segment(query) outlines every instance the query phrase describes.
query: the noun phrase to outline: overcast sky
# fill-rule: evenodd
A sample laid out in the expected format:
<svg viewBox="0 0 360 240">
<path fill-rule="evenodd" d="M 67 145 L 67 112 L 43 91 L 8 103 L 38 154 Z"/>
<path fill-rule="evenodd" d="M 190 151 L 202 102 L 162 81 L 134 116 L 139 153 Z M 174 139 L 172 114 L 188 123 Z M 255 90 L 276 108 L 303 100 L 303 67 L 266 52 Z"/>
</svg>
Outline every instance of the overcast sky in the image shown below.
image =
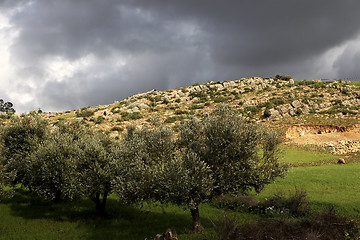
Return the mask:
<svg viewBox="0 0 360 240">
<path fill-rule="evenodd" d="M 161 90 L 211 81 L 239 79 L 243 77 L 258 76 L 270 77 L 279 74 L 292 75 L 296 80 L 307 79 L 360 78 L 360 0 L 230 0 L 226 1 L 214 0 L 14 0 L 0 0 L 0 98 L 13 102 L 16 112 L 26 112 L 40 108 L 44 111 L 60 111 L 111 103 L 115 100 L 121 100 L 135 93 L 157 89 Z"/>
</svg>

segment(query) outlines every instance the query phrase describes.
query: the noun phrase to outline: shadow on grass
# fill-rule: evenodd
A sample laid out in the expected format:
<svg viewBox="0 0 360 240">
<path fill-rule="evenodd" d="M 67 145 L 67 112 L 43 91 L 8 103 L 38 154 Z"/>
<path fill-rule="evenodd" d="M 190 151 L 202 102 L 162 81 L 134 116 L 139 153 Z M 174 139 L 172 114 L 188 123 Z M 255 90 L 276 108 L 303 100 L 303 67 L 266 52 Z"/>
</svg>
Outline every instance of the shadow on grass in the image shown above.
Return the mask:
<svg viewBox="0 0 360 240">
<path fill-rule="evenodd" d="M 14 198 L 3 203 L 10 209 L 11 216 L 16 217 L 21 217 L 28 226 L 36 225 L 37 231 L 43 231 L 42 237 L 36 237 L 36 239 L 130 239 L 152 239 L 157 233 L 163 233 L 169 227 L 173 227 L 177 230 L 178 234 L 185 234 L 190 231 L 192 224 L 189 210 L 185 211 L 178 207 L 170 205 L 164 207 L 145 204 L 142 208 L 138 206 L 122 206 L 113 198 L 108 200 L 106 208 L 107 216 L 100 217 L 95 214 L 95 207 L 92 201 L 85 199 L 57 203 L 43 200 L 27 191 L 17 188 Z M 212 227 L 210 219 L 202 218 L 202 222 L 205 227 Z M 18 231 L 21 226 L 11 226 Z M 62 235 L 58 234 L 62 231 Z"/>
</svg>

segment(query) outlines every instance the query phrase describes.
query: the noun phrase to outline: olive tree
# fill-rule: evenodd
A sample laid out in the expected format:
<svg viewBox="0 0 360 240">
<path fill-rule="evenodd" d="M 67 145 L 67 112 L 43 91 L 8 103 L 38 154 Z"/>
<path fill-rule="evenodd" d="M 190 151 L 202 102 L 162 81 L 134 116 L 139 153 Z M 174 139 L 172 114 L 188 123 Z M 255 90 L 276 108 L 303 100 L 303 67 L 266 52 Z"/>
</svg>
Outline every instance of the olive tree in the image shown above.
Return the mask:
<svg viewBox="0 0 360 240">
<path fill-rule="evenodd" d="M 5 189 L 7 185 L 7 182 L 13 178 L 14 176 L 14 172 L 6 173 L 4 168 L 1 164 L 0 166 L 0 202 L 5 199 L 11 198 L 13 195 L 13 189 Z"/>
<path fill-rule="evenodd" d="M 45 138 L 33 152 L 29 155 L 29 173 L 31 173 L 29 179 L 29 186 L 39 195 L 47 199 L 58 201 L 64 199 L 71 199 L 80 194 L 79 189 L 79 182 L 76 170 L 76 164 L 79 160 L 79 156 L 81 156 L 81 150 L 76 141 L 81 137 L 80 133 L 83 128 L 76 122 L 67 124 L 61 123 L 56 126 L 51 132 L 43 137 Z"/>
<path fill-rule="evenodd" d="M 2 99 L 0 99 L 0 112 L 13 113 L 16 111 L 13 108 L 13 104 L 10 102 L 4 102 L 4 100 Z"/>
<path fill-rule="evenodd" d="M 195 152 L 188 152 L 179 155 L 169 161 L 162 170 L 157 179 L 157 188 L 158 196 L 157 200 L 161 202 L 169 202 L 189 208 L 192 216 L 193 224 L 193 228 L 197 233 L 203 229 L 200 223 L 199 206 L 200 204 L 209 200 L 214 190 L 214 176 L 209 166 L 203 161 L 199 157 Z"/>
<path fill-rule="evenodd" d="M 175 141 L 173 131 L 169 128 L 155 122 L 150 126 L 145 126 L 141 128 L 137 128 L 131 125 L 127 127 L 127 131 L 120 147 L 121 152 L 119 161 L 116 161 L 117 176 L 113 182 L 116 193 L 123 202 L 133 202 L 151 199 L 158 198 L 159 194 L 157 186 L 158 182 L 158 178 L 162 168 L 171 160 L 175 150 Z"/>
<path fill-rule="evenodd" d="M 115 178 L 115 174 L 119 171 L 116 167 L 115 162 L 120 161 L 120 151 L 116 142 L 112 140 L 109 136 L 99 132 L 93 132 L 90 134 L 85 135 L 78 140 L 78 145 L 81 150 L 79 155 L 77 156 L 76 167 L 77 176 L 80 183 L 80 188 L 81 194 L 91 199 L 95 204 L 96 209 L 98 214 L 104 214 L 107 198 L 113 192 L 113 186 L 112 182 Z"/>
<path fill-rule="evenodd" d="M 11 176 L 11 178 L 7 178 L 7 182 L 14 185 L 19 183 L 25 186 L 29 187 L 29 179 L 31 178 L 31 174 L 29 171 L 31 162 L 29 160 L 29 154 L 36 150 L 50 130 L 49 123 L 45 120 L 41 119 L 38 115 L 31 113 L 31 114 L 18 117 L 14 116 L 10 119 L 10 123 L 0 127 L 0 164 L 2 167 L 4 172 L 7 176 Z"/>
<path fill-rule="evenodd" d="M 177 204 L 187 205 L 190 209 L 193 221 L 193 229 L 196 233 L 202 230 L 198 206 L 202 202 L 209 200 L 216 196 L 229 193 L 236 194 L 240 193 L 245 194 L 253 189 L 259 192 L 267 184 L 273 181 L 284 173 L 285 167 L 278 164 L 279 151 L 278 147 L 279 139 L 275 133 L 260 130 L 256 125 L 247 123 L 235 112 L 226 106 L 220 106 L 207 117 L 201 120 L 192 119 L 181 126 L 178 142 L 178 152 L 180 152 L 180 162 L 174 162 L 164 168 L 163 184 L 172 187 L 167 188 L 167 193 L 163 194 L 166 199 Z"/>
</svg>

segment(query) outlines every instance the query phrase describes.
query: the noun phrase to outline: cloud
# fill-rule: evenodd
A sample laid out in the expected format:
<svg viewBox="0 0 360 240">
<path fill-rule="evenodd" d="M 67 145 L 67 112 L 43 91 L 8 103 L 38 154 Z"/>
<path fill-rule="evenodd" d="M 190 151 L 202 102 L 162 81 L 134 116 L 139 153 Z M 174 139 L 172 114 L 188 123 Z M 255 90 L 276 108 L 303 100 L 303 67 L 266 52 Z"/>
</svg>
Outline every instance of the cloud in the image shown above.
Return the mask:
<svg viewBox="0 0 360 240">
<path fill-rule="evenodd" d="M 5 39 L 0 48 L 0 63 L 4 66 L 0 72 L 6 90 L 2 90 L 2 96 L 10 96 L 15 105 L 15 110 L 24 111 L 40 108 L 46 111 L 55 111 L 108 103 L 125 98 L 132 94 L 153 89 L 166 89 L 200 82 L 226 80 L 249 76 L 272 76 L 278 73 L 290 74 L 299 79 L 307 79 L 327 77 L 331 78 L 346 74 L 359 75 L 355 63 L 359 58 L 358 54 L 359 50 L 360 16 L 357 12 L 360 2 L 354 0 L 318 1 L 302 0 L 288 1 L 284 0 L 264 1 L 232 1 L 222 2 L 213 0 L 179 1 L 153 0 L 101 0 L 74 1 L 68 0 L 26 0 L 18 1 L 0 0 L 0 8 L 3 13 L 0 17 L 0 40 Z"/>
</svg>

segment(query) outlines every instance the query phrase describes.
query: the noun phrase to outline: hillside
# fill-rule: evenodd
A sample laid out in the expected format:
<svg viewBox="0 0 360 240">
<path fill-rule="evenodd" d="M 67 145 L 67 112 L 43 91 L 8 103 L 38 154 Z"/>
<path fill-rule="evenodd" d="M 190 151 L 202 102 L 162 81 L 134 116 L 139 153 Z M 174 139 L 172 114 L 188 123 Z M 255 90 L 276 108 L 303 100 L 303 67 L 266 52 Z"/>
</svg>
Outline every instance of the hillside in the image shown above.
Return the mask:
<svg viewBox="0 0 360 240">
<path fill-rule="evenodd" d="M 360 111 L 360 86 L 357 82 L 337 81 L 332 82 L 316 80 L 295 81 L 287 77 L 278 76 L 278 78 L 266 78 L 256 77 L 220 82 L 211 82 L 163 91 L 154 90 L 133 95 L 121 101 L 116 101 L 112 104 L 54 113 L 41 113 L 44 117 L 54 121 L 77 119 L 83 121 L 97 129 L 106 131 L 114 137 L 120 137 L 128 124 L 142 125 L 148 123 L 151 118 L 157 118 L 165 124 L 177 130 L 179 124 L 190 116 L 200 117 L 204 116 L 220 104 L 227 104 L 237 110 L 246 120 L 259 123 L 265 127 L 285 131 L 284 137 L 300 144 L 309 143 L 329 146 L 334 153 L 344 153 L 357 151 L 360 135 L 357 135 L 358 129 L 355 124 L 359 123 L 358 118 Z M 338 133 L 336 137 L 324 140 L 318 139 L 308 142 L 305 137 L 315 135 L 333 134 Z M 339 145 L 357 145 L 349 150 L 341 151 Z M 318 125 L 323 126 L 321 131 L 316 130 Z M 347 139 L 342 133 L 349 132 Z M 296 130 L 290 127 L 297 126 Z"/>
</svg>

